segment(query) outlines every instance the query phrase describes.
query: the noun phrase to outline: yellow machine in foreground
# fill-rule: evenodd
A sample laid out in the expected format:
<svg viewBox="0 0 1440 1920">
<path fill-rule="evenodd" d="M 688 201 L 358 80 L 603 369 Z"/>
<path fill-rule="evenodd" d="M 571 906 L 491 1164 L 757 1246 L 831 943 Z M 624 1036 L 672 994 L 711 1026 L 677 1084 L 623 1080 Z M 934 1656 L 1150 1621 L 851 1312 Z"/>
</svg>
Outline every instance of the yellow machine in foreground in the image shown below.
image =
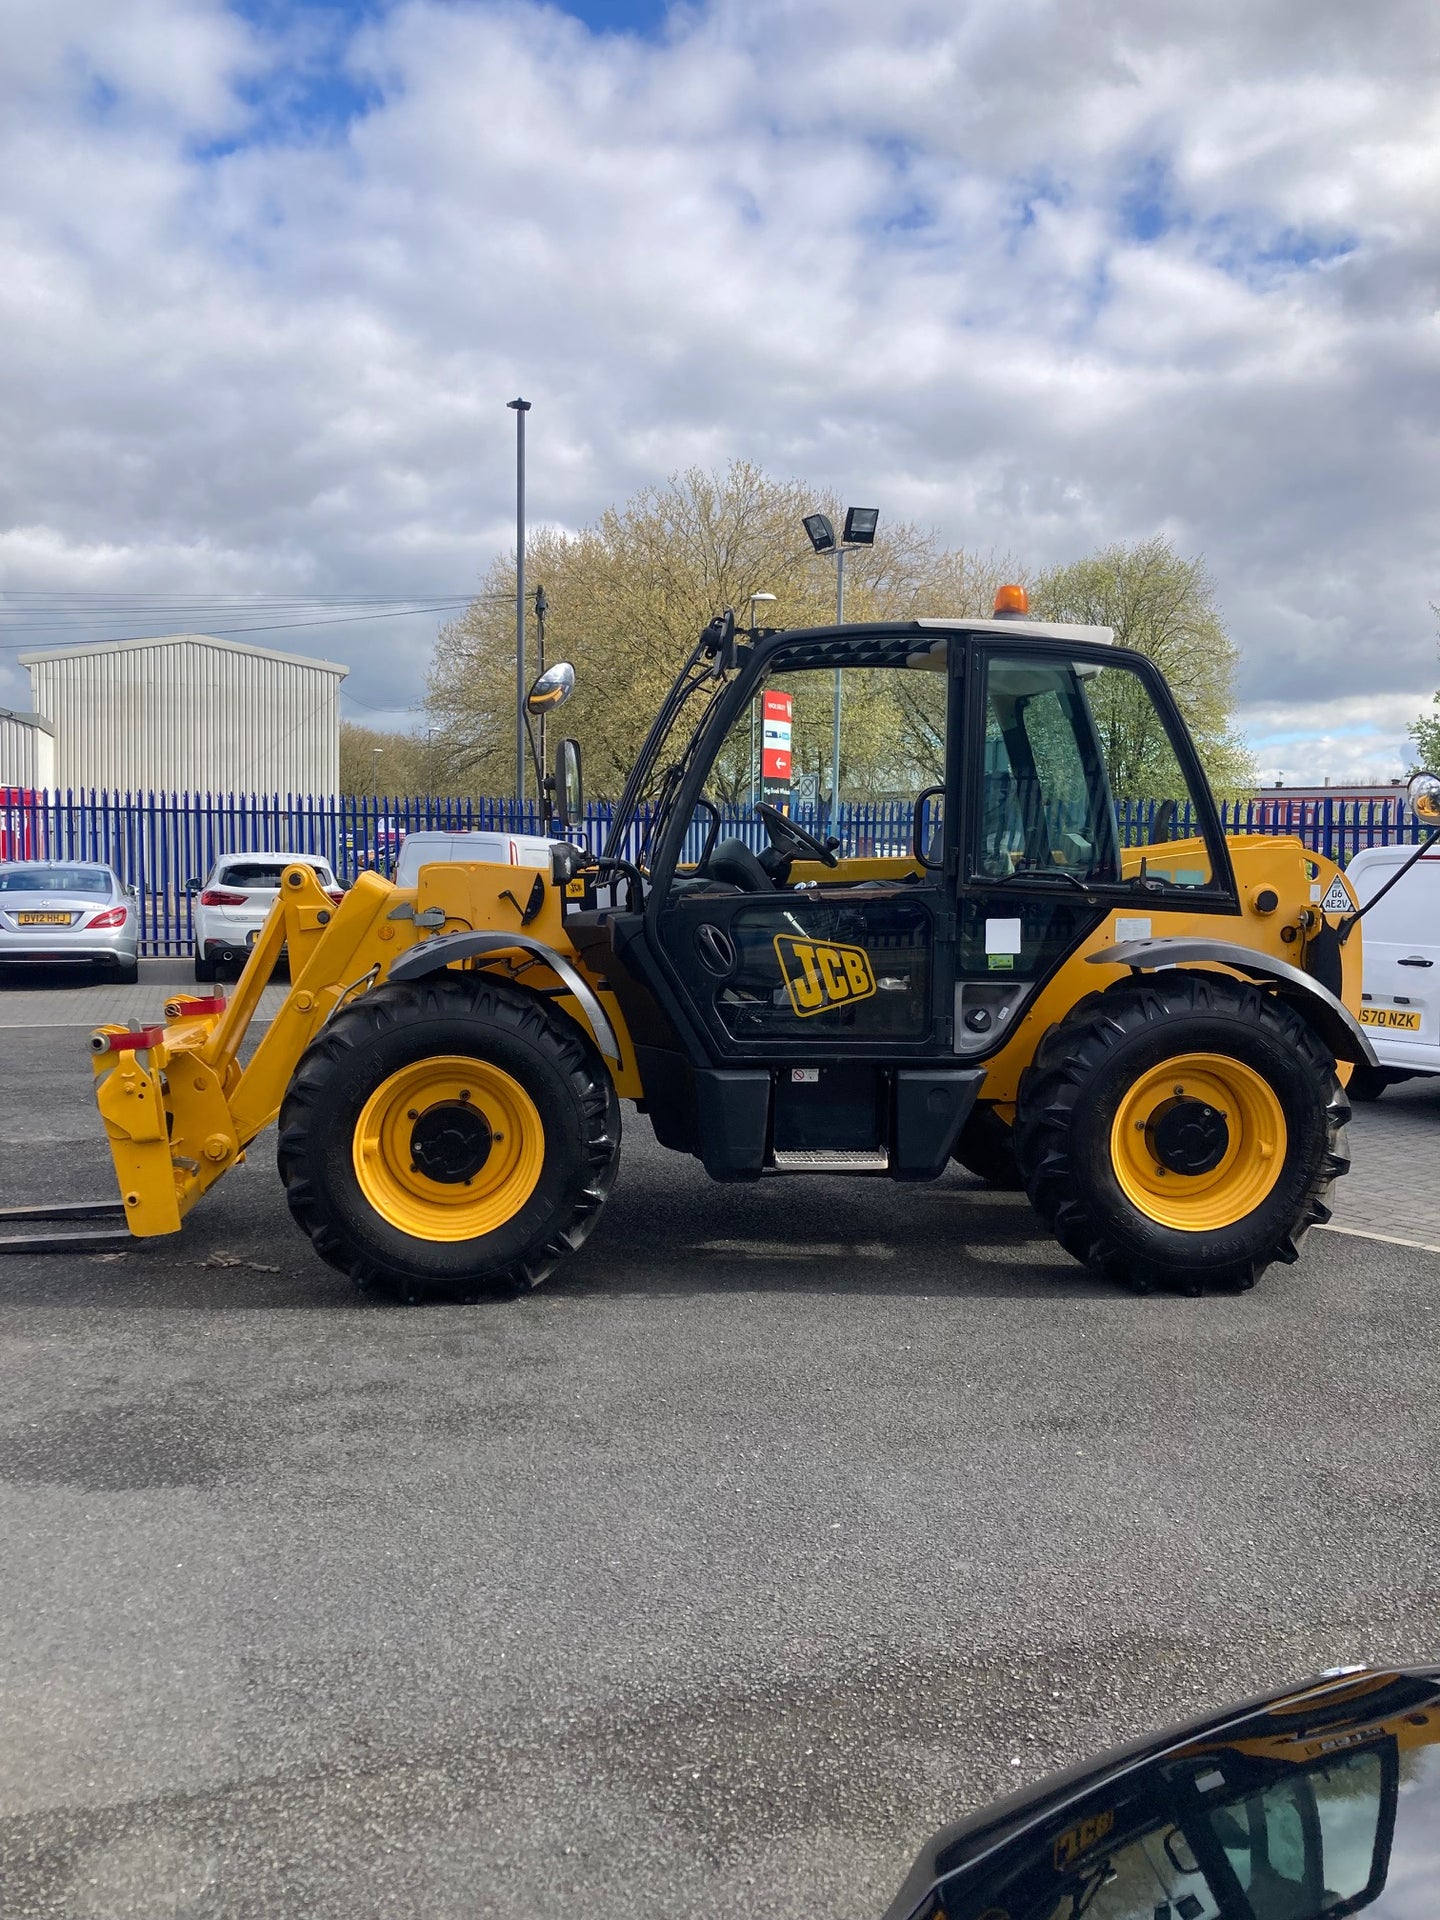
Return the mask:
<svg viewBox="0 0 1440 1920">
<path fill-rule="evenodd" d="M 1290 838 L 1226 839 L 1171 694 L 1148 661 L 1110 646 L 1108 633 L 1001 614 L 990 620 L 914 621 L 737 636 L 729 615 L 708 627 L 659 712 L 599 855 L 557 838 L 548 866 L 432 864 L 405 890 L 365 873 L 336 907 L 304 864 L 292 866 L 230 1004 L 174 1000 L 163 1028 L 95 1034 L 97 1094 L 132 1234 L 167 1234 L 277 1118 L 279 1168 L 292 1212 L 321 1255 L 363 1284 L 454 1297 L 535 1285 L 589 1234 L 617 1173 L 623 1099 L 645 1111 L 661 1144 L 696 1155 L 719 1181 L 822 1172 L 933 1181 L 956 1159 L 997 1183 L 1020 1185 L 1061 1245 L 1092 1268 L 1138 1287 L 1246 1287 L 1270 1261 L 1290 1259 L 1346 1165 L 1344 1064 L 1374 1060 L 1358 1015 L 1361 941 L 1343 939 L 1354 906 L 1341 873 Z M 887 844 L 849 807 L 845 840 L 803 830 L 785 809 L 789 755 L 824 771 L 835 668 L 843 667 L 846 722 L 893 742 L 886 789 L 913 801 L 908 844 Z M 244 1065 L 241 1045 L 282 951 L 289 951 L 290 992 Z M 719 795 L 751 794 L 764 845 L 720 835 Z M 557 767 L 559 827 L 580 818 L 578 749 L 563 741 Z M 1137 846 L 1117 794 L 1165 795 Z M 558 704 L 569 669 L 547 675 L 535 704 Z"/>
</svg>

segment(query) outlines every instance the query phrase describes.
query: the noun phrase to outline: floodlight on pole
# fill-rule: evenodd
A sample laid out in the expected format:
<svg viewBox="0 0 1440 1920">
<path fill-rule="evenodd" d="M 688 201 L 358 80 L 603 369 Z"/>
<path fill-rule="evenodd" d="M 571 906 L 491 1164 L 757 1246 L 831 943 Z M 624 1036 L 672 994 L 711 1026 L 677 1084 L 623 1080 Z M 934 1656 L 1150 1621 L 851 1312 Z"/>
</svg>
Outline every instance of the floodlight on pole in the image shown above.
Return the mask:
<svg viewBox="0 0 1440 1920">
<path fill-rule="evenodd" d="M 844 624 L 844 561 L 847 550 L 875 544 L 879 515 L 879 509 L 850 507 L 846 513 L 841 541 L 837 544 L 833 523 L 827 515 L 818 512 L 804 517 L 802 522 L 815 552 L 822 555 L 833 554 L 836 562 L 836 626 Z M 832 831 L 839 809 L 842 699 L 841 669 L 837 667 L 834 674 L 832 732 L 830 816 Z"/>
</svg>

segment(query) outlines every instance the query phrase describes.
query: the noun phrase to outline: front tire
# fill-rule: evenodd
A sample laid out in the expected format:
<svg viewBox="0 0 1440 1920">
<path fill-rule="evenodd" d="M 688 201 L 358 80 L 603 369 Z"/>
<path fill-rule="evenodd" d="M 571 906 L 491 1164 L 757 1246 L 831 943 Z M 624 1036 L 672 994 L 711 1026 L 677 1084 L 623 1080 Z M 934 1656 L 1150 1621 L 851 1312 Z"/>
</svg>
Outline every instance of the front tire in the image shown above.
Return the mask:
<svg viewBox="0 0 1440 1920">
<path fill-rule="evenodd" d="M 377 989 L 335 1017 L 301 1058 L 281 1109 L 278 1162 L 292 1214 L 323 1258 L 365 1286 L 389 1281 L 406 1300 L 427 1293 L 472 1297 L 480 1291 L 516 1292 L 536 1286 L 588 1237 L 616 1175 L 621 1111 L 608 1074 L 588 1037 L 540 998 L 482 974 L 446 973 Z"/>
<path fill-rule="evenodd" d="M 1246 1288 L 1272 1261 L 1292 1262 L 1307 1228 L 1330 1219 L 1327 1197 L 1334 1179 L 1349 1167 L 1343 1127 L 1350 1116 L 1333 1057 L 1295 1010 L 1255 987 L 1218 974 L 1173 971 L 1089 996 L 1045 1036 L 1020 1085 L 1015 1132 L 1017 1155 L 1032 1204 L 1063 1247 L 1092 1269 L 1144 1291 L 1162 1285 L 1197 1294 L 1205 1287 Z"/>
</svg>

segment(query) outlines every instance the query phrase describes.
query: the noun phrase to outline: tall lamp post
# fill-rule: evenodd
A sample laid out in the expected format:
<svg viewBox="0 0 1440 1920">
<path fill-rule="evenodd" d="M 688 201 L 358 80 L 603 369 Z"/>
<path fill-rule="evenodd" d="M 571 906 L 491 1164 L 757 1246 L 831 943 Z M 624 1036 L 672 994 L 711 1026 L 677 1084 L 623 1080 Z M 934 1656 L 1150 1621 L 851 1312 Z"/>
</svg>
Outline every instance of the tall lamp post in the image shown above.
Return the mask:
<svg viewBox="0 0 1440 1920">
<path fill-rule="evenodd" d="M 506 404 L 507 408 L 516 412 L 517 450 L 516 510 L 517 514 L 516 635 L 515 768 L 515 789 L 518 829 L 520 808 L 524 798 L 525 758 L 525 553 L 526 527 L 525 489 L 525 421 L 532 404 L 520 397 Z"/>
<path fill-rule="evenodd" d="M 836 626 L 844 624 L 844 560 L 848 551 L 873 545 L 878 524 L 878 509 L 852 507 L 847 510 L 842 534 L 838 543 L 833 524 L 827 515 L 818 512 L 804 517 L 803 524 L 815 552 L 822 555 L 833 554 L 836 562 Z M 832 830 L 837 819 L 840 800 L 842 689 L 841 669 L 837 666 L 834 675 L 832 724 L 830 825 Z"/>
</svg>

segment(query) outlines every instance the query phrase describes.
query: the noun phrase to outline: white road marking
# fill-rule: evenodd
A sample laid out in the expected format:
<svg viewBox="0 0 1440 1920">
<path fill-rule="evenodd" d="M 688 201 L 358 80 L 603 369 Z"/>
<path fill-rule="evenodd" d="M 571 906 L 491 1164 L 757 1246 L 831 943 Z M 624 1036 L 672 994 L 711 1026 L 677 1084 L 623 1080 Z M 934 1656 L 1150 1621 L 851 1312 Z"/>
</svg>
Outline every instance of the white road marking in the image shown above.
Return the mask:
<svg viewBox="0 0 1440 1920">
<path fill-rule="evenodd" d="M 1440 1253 L 1440 1245 L 1419 1242 L 1399 1236 L 1379 1233 L 1346 1225 L 1340 1222 L 1333 1221 L 1326 1223 L 1317 1223 L 1316 1230 L 1330 1231 L 1420 1250 Z"/>
</svg>

